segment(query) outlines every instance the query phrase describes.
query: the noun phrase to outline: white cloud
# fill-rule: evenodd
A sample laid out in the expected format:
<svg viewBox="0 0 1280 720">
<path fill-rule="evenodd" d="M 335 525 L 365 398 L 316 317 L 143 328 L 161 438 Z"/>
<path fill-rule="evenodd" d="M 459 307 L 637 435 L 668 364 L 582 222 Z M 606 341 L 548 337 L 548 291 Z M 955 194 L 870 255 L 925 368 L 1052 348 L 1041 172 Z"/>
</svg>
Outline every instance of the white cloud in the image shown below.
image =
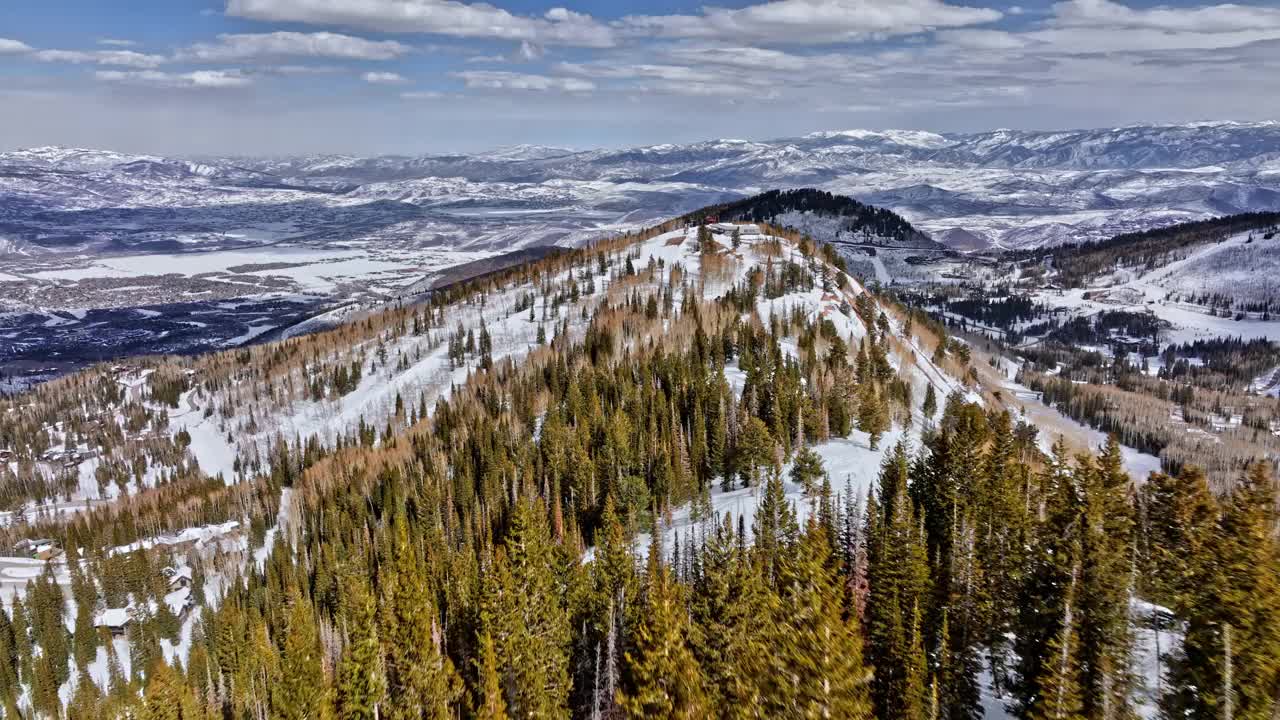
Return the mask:
<svg viewBox="0 0 1280 720">
<path fill-rule="evenodd" d="M 702 15 L 628 16 L 622 25 L 637 34 L 655 34 L 667 37 L 713 39 L 728 42 L 757 41 L 797 44 L 824 44 L 916 33 L 935 28 L 960 27 L 1000 20 L 1001 13 L 993 9 L 951 5 L 939 0 L 773 0 L 739 9 L 704 7 Z"/>
<path fill-rule="evenodd" d="M 455 0 L 276 0 L 227 0 L 227 15 L 274 22 L 292 22 L 353 27 L 384 32 L 417 32 L 468 38 L 493 38 L 550 44 L 589 47 L 609 47 L 615 44 L 614 31 L 587 15 L 555 7 L 540 17 L 517 15 L 488 3 L 468 3 Z"/>
<path fill-rule="evenodd" d="M 545 53 L 544 49 L 539 45 L 532 43 L 527 40 L 522 40 L 519 48 L 517 49 L 515 57 L 521 61 L 530 62 L 542 58 Z"/>
<path fill-rule="evenodd" d="M 4 38 L 0 38 L 0 55 L 7 54 L 19 54 L 31 52 L 33 48 L 23 42 L 16 40 Z"/>
<path fill-rule="evenodd" d="M 44 62 L 63 62 L 77 64 L 93 64 L 144 69 L 153 69 L 166 62 L 166 58 L 159 55 L 146 54 L 128 50 L 102 50 L 86 51 L 50 49 L 35 52 L 33 57 Z"/>
<path fill-rule="evenodd" d="M 372 84 L 382 84 L 386 85 L 403 84 L 407 82 L 406 78 L 394 72 L 366 72 L 361 76 L 366 82 Z"/>
<path fill-rule="evenodd" d="M 439 99 L 445 97 L 442 93 L 435 91 L 425 91 L 420 90 L 416 91 L 408 91 L 400 93 L 400 99 L 415 101 L 424 100 Z"/>
<path fill-rule="evenodd" d="M 132 47 L 138 44 L 134 41 L 125 39 L 107 38 L 102 38 L 97 41 L 99 45 L 118 47 Z"/>
<path fill-rule="evenodd" d="M 1230 4 L 1223 4 L 1189 8 L 1158 7 L 1146 9 L 1134 9 L 1110 0 L 1069 0 L 1055 4 L 1053 25 L 1064 27 L 1089 27 L 1149 29 L 1171 32 L 1214 33 L 1244 32 L 1280 28 L 1280 8 Z"/>
<path fill-rule="evenodd" d="M 498 90 L 553 91 L 573 93 L 587 93 L 595 90 L 596 86 L 593 82 L 580 78 L 569 78 L 496 71 L 465 71 L 452 73 L 453 76 L 463 80 L 468 88 Z"/>
<path fill-rule="evenodd" d="M 624 64 L 618 65 L 606 63 L 578 64 L 568 63 L 561 63 L 556 66 L 557 71 L 578 76 L 617 79 L 640 78 L 652 78 L 671 81 L 704 82 L 713 81 L 716 77 L 714 72 L 681 65 L 653 64 Z"/>
<path fill-rule="evenodd" d="M 1051 27 L 1024 34 L 1028 38 L 1043 44 L 1043 51 L 1067 54 L 1100 53 L 1117 53 L 1124 54 L 1154 51 L 1185 50 L 1204 50 L 1234 48 L 1257 42 L 1280 39 L 1280 28 L 1214 33 L 1168 31 L 1151 28 L 1117 28 Z"/>
<path fill-rule="evenodd" d="M 512 62 L 517 63 L 525 63 L 535 61 L 545 57 L 545 49 L 540 45 L 525 40 L 512 52 L 508 55 L 497 54 L 493 55 L 480 55 L 469 57 L 464 61 L 469 64 L 495 64 Z"/>
<path fill-rule="evenodd" d="M 776 50 L 751 47 L 709 47 L 705 48 L 678 48 L 671 51 L 669 55 L 682 61 L 697 64 L 717 65 L 749 70 L 801 70 L 810 67 L 826 58 L 799 56 Z"/>
<path fill-rule="evenodd" d="M 696 96 L 732 96 L 772 97 L 777 95 L 776 86 L 785 84 L 786 80 L 757 64 L 712 66 L 659 63 L 616 64 L 609 62 L 593 62 L 580 64 L 560 63 L 555 66 L 556 72 L 577 77 L 630 81 L 635 83 L 624 87 L 652 94 Z M 751 57 L 750 52 L 737 57 Z"/>
<path fill-rule="evenodd" d="M 267 58 L 294 57 L 327 58 L 353 60 L 391 60 L 407 54 L 411 48 L 396 41 L 373 41 L 358 37 L 330 32 L 305 33 L 281 31 L 268 33 L 218 35 L 218 43 L 198 43 L 180 52 L 177 57 L 183 60 L 205 62 L 222 62 L 243 61 Z"/>
<path fill-rule="evenodd" d="M 211 88 L 216 89 L 245 87 L 251 85 L 254 80 L 237 70 L 203 70 L 186 73 L 173 73 L 150 70 L 141 71 L 97 71 L 94 76 L 101 81 L 116 83 L 164 88 Z"/>
<path fill-rule="evenodd" d="M 748 94 L 743 92 L 742 88 L 711 82 L 685 81 L 658 81 L 641 83 L 636 87 L 641 92 L 658 94 L 697 97 L 714 97 L 734 99 L 748 99 L 755 101 L 776 99 L 781 96 L 777 90 L 753 91 Z"/>
<path fill-rule="evenodd" d="M 344 68 L 334 65 L 314 65 L 280 64 L 255 67 L 255 73 L 262 74 L 272 74 L 286 76 L 302 76 L 332 74 L 342 72 Z"/>
<path fill-rule="evenodd" d="M 1092 53 L 1127 53 L 1178 50 L 1207 50 L 1239 47 L 1258 42 L 1280 39 L 1280 8 L 1230 4 L 1180 8 L 1161 7 L 1137 9 L 1109 0 L 1070 0 L 1052 5 L 1052 16 L 1039 28 L 1023 34 L 1028 38 L 1044 45 L 1045 51 L 1067 54 Z"/>
<path fill-rule="evenodd" d="M 1013 33 L 995 30 L 971 29 L 938 30 L 936 37 L 942 43 L 960 48 L 975 50 L 1013 50 L 1026 47 L 1029 42 Z"/>
</svg>

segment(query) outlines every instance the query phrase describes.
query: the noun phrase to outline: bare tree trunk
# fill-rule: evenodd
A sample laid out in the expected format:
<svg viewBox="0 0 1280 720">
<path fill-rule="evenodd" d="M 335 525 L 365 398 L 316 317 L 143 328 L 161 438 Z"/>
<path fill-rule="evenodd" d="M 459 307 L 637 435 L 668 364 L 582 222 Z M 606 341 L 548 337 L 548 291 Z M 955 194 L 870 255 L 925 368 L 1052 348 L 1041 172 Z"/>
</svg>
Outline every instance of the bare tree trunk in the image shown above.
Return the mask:
<svg viewBox="0 0 1280 720">
<path fill-rule="evenodd" d="M 1224 654 L 1223 677 L 1223 707 L 1222 716 L 1223 720 L 1233 720 L 1235 695 L 1233 685 L 1232 629 L 1231 625 L 1228 623 L 1223 626 L 1223 646 Z"/>
<path fill-rule="evenodd" d="M 1074 594 L 1079 569 L 1078 565 L 1073 568 L 1070 588 L 1069 588 L 1064 609 L 1062 635 L 1063 640 L 1060 658 L 1060 668 L 1059 672 L 1061 677 L 1067 677 L 1070 656 L 1070 642 L 1073 619 L 1073 608 Z M 1060 681 L 1055 702 L 1055 717 L 1063 717 L 1063 706 L 1066 683 Z"/>
</svg>

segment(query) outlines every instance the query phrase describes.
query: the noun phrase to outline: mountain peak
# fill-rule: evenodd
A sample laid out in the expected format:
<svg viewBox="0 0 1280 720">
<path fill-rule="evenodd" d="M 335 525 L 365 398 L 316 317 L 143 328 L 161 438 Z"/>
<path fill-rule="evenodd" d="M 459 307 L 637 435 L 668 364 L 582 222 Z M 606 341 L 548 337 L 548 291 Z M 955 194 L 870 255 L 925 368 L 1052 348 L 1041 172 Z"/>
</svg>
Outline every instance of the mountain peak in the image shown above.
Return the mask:
<svg viewBox="0 0 1280 720">
<path fill-rule="evenodd" d="M 863 129 L 849 129 L 833 131 L 819 131 L 805 135 L 804 139 L 816 140 L 835 139 L 844 139 L 868 142 L 890 143 L 920 148 L 939 148 L 954 144 L 954 142 L 939 134 L 927 131 L 889 129 L 882 131 Z"/>
</svg>

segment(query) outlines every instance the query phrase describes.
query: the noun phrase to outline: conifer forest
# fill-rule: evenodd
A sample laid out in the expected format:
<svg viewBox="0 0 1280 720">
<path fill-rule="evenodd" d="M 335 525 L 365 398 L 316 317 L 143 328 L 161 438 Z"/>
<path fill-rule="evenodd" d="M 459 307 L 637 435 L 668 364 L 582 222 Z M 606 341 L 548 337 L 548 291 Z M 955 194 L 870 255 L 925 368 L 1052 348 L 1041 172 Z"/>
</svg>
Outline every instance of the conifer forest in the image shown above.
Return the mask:
<svg viewBox="0 0 1280 720">
<path fill-rule="evenodd" d="M 12 557 L 0 559 L 0 717 L 15 718 L 178 720 L 620 720 L 624 718 L 855 720 L 1275 720 L 1280 717 L 1280 524 L 1273 454 L 1243 449 L 1209 466 L 1167 437 L 1125 430 L 1125 393 L 1157 380 L 1145 375 L 1100 395 L 1031 359 L 1021 372 L 1036 397 L 1009 393 L 987 341 L 946 324 L 946 312 L 981 316 L 984 323 L 1033 321 L 1035 306 L 948 298 L 949 306 L 864 283 L 830 244 L 766 222 L 788 198 L 774 195 L 760 212 L 734 204 L 493 272 L 363 312 L 331 329 L 205 355 L 148 357 L 103 364 L 0 399 L 0 541 Z M 1176 348 L 1160 381 L 1189 412 L 1233 380 L 1232 366 L 1177 365 Z M 1206 339 L 1201 348 L 1269 369 L 1265 346 Z M 853 218 L 885 236 L 915 233 L 893 213 L 863 208 Z M 1113 247 L 1068 250 L 1073 278 Z M 1122 317 L 1096 318 L 1140 338 L 1144 329 Z"/>
</svg>

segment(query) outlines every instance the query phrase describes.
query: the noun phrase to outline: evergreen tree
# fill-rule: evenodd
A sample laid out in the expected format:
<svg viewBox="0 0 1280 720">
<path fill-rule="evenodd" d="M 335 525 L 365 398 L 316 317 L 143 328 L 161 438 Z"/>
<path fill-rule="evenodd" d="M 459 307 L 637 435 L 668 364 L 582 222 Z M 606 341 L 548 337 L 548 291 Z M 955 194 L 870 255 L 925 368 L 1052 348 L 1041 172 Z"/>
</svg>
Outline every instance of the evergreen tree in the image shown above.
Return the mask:
<svg viewBox="0 0 1280 720">
<path fill-rule="evenodd" d="M 925 395 L 922 406 L 922 412 L 927 422 L 932 422 L 936 416 L 937 408 L 937 404 L 936 393 L 933 384 L 929 383 L 927 386 Z"/>
<path fill-rule="evenodd" d="M 1065 588 L 1074 587 L 1076 569 L 1079 565 L 1082 501 L 1063 441 L 1055 442 L 1048 466 L 1041 474 L 1040 481 L 1045 504 L 1043 521 L 1037 529 L 1029 555 L 1030 565 L 1021 595 L 1015 645 L 1019 658 L 1019 681 L 1014 688 L 1024 710 L 1029 712 L 1044 696 L 1043 681 L 1054 676 L 1052 667 L 1046 665 L 1054 660 L 1043 652 L 1055 639 L 1061 646 L 1074 647 L 1074 627 L 1063 636 L 1063 621 L 1069 617 Z"/>
<path fill-rule="evenodd" d="M 737 459 L 744 483 L 749 486 L 759 485 L 760 470 L 774 462 L 774 440 L 765 424 L 760 418 L 753 416 L 748 418 L 743 427 L 737 449 Z"/>
<path fill-rule="evenodd" d="M 385 696 L 386 681 L 375 613 L 374 599 L 361 578 L 348 577 L 346 581 L 351 589 L 346 605 L 347 611 L 343 619 L 346 639 L 337 669 L 336 697 L 337 715 L 340 720 L 372 720 L 378 716 L 378 708 Z"/>
<path fill-rule="evenodd" d="M 1033 699 L 1026 715 L 1029 720 L 1086 720 L 1081 698 L 1082 693 L 1076 654 L 1076 636 L 1070 624 L 1064 624 L 1044 649 L 1045 660 L 1042 665 L 1041 676 L 1037 682 L 1038 693 Z"/>
<path fill-rule="evenodd" d="M 395 541 L 395 567 L 383 586 L 387 633 L 385 641 L 389 646 L 386 658 L 387 685 L 386 716 L 392 720 L 446 720 L 452 717 L 462 690 L 461 681 L 444 651 L 439 618 L 429 590 L 425 585 L 421 566 L 415 548 L 408 540 L 408 522 L 399 515 L 394 523 Z"/>
<path fill-rule="evenodd" d="M 920 608 L 927 601 L 928 565 L 913 506 L 908 494 L 908 459 L 905 445 L 899 443 L 882 463 L 878 486 L 881 502 L 869 504 L 868 531 L 869 555 L 868 580 L 870 586 L 866 611 L 868 649 L 877 666 L 872 691 L 878 717 L 888 720 L 898 719 L 917 720 L 923 710 L 924 658 Z"/>
<path fill-rule="evenodd" d="M 666 566 L 661 560 L 662 548 L 657 542 L 651 549 L 644 602 L 639 621 L 632 632 L 631 649 L 625 653 L 623 685 L 619 692 L 618 703 L 629 718 L 683 718 L 692 720 L 705 717 L 709 710 L 703 686 L 704 682 L 701 668 L 689 646 L 688 613 Z"/>
<path fill-rule="evenodd" d="M 870 448 L 875 451 L 878 447 L 880 438 L 889 428 L 888 410 L 883 395 L 877 388 L 875 382 L 863 382 L 859 395 L 858 412 L 858 429 L 869 434 Z"/>
<path fill-rule="evenodd" d="M 777 639 L 770 657 L 772 666 L 763 703 L 764 715 L 771 717 L 789 717 L 814 719 L 841 718 L 869 720 L 873 717 L 869 692 L 871 673 L 863 664 L 861 635 L 855 618 L 845 619 L 830 555 L 831 544 L 821 525 L 812 522 L 798 544 L 796 561 L 786 579 L 782 604 L 788 611 L 776 625 Z"/>
<path fill-rule="evenodd" d="M 1223 667 L 1232 667 L 1230 678 L 1224 678 L 1224 692 L 1232 696 L 1234 717 L 1243 720 L 1269 720 L 1280 715 L 1280 541 L 1276 538 L 1280 520 L 1277 510 L 1277 493 L 1268 461 L 1253 462 L 1232 491 L 1222 518 L 1220 564 L 1224 584 L 1210 598 L 1207 591 L 1204 601 L 1222 614 L 1224 631 L 1230 625 L 1230 637 L 1223 637 Z"/>
<path fill-rule="evenodd" d="M 567 713 L 570 688 L 568 649 L 571 635 L 563 598 L 558 591 L 551 542 L 544 516 L 531 499 L 517 501 L 505 543 L 505 553 L 499 554 L 487 580 L 485 615 L 496 646 L 500 672 L 507 695 L 508 711 L 514 718 L 561 718 Z"/>
<path fill-rule="evenodd" d="M 1168 605 L 1183 616 L 1194 605 L 1207 563 L 1212 561 L 1218 509 L 1203 472 L 1198 468 L 1189 465 L 1176 476 L 1153 472 L 1143 488 L 1148 552 L 1146 576 L 1148 588 L 1158 602 Z"/>
<path fill-rule="evenodd" d="M 1228 717 L 1270 720 L 1280 709 L 1280 557 L 1275 534 L 1277 525 L 1276 492 L 1266 463 L 1254 463 L 1234 487 L 1214 531 L 1185 524 L 1184 538 L 1200 540 L 1207 536 L 1210 550 L 1175 564 L 1185 575 L 1187 585 L 1176 592 L 1178 616 L 1187 620 L 1181 649 L 1170 662 L 1168 689 L 1160 705 L 1165 717 L 1203 719 Z M 1196 488 L 1183 492 L 1193 500 L 1178 503 L 1175 507 L 1201 508 Z M 1168 558 L 1168 548 L 1157 548 L 1162 558 Z M 1186 518 L 1192 514 L 1185 510 L 1177 515 Z"/>
<path fill-rule="evenodd" d="M 323 671 L 319 638 L 311 607 L 299 596 L 295 596 L 290 605 L 284 631 L 280 679 L 271 686 L 270 701 L 272 716 L 284 720 L 316 720 L 330 716 L 328 685 Z"/>
<path fill-rule="evenodd" d="M 755 556 L 765 580 L 772 588 L 778 589 L 791 550 L 798 537 L 799 529 L 794 510 L 786 499 L 780 476 L 775 467 L 766 484 L 764 494 L 756 512 L 753 527 L 755 535 Z"/>
<path fill-rule="evenodd" d="M 480 636 L 476 665 L 479 681 L 476 705 L 474 715 L 478 720 L 509 720 L 498 670 L 495 645 L 491 634 L 485 632 Z"/>
<path fill-rule="evenodd" d="M 691 648 L 704 673 L 709 706 L 717 709 L 719 716 L 726 718 L 755 718 L 762 694 L 761 684 L 767 673 L 767 658 L 771 650 L 764 631 L 778 609 L 775 596 L 766 587 L 755 564 L 739 546 L 731 515 L 726 513 L 722 524 L 716 524 L 706 540 L 698 557 L 698 572 L 693 584 L 690 611 L 693 632 L 690 639 Z"/>
<path fill-rule="evenodd" d="M 1081 567 L 1078 598 L 1078 653 L 1084 714 L 1091 718 L 1124 718 L 1130 715 L 1130 673 L 1132 640 L 1129 615 L 1132 568 L 1132 511 L 1128 501 L 1129 477 L 1125 471 L 1118 441 L 1111 435 L 1096 463 L 1082 468 L 1080 474 L 1084 482 L 1084 502 L 1081 531 Z"/>
<path fill-rule="evenodd" d="M 816 491 L 826 472 L 821 456 L 810 447 L 805 446 L 796 453 L 790 474 L 792 482 L 804 488 L 806 493 L 812 493 Z"/>
</svg>

